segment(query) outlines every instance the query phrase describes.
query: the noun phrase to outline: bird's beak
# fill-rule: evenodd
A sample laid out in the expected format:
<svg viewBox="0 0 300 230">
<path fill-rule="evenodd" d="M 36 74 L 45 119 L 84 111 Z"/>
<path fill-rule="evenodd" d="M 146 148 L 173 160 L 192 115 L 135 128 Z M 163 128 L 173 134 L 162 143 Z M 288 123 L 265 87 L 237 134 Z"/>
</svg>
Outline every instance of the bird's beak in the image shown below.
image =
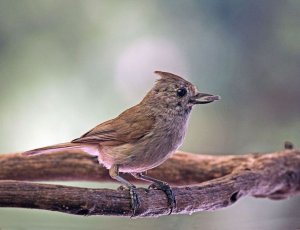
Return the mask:
<svg viewBox="0 0 300 230">
<path fill-rule="evenodd" d="M 191 98 L 190 101 L 191 103 L 196 104 L 205 104 L 210 103 L 214 101 L 222 99 L 221 98 L 221 97 L 217 95 L 213 95 L 205 93 L 198 93 L 198 94 Z"/>
</svg>

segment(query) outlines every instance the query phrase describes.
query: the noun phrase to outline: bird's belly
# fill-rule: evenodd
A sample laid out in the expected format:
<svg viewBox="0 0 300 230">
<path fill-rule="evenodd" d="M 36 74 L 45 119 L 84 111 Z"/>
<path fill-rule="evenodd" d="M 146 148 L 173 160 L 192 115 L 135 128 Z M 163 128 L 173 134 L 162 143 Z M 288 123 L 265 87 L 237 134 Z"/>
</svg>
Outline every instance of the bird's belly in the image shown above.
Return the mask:
<svg viewBox="0 0 300 230">
<path fill-rule="evenodd" d="M 124 159 L 124 162 L 120 164 L 119 169 L 122 172 L 143 172 L 151 169 L 156 167 L 161 164 L 170 157 L 175 150 L 174 149 L 158 148 L 153 148 L 151 152 L 151 148 L 149 149 L 140 149 L 139 151 L 133 150 L 133 154 L 130 154 L 129 158 Z"/>
<path fill-rule="evenodd" d="M 144 154 L 140 154 L 133 156 L 131 156 L 131 160 L 121 165 L 120 166 L 120 171 L 123 172 L 144 172 L 151 169 L 156 167 L 163 163 L 166 160 L 174 153 L 174 149 L 173 151 L 167 151 L 151 152 L 153 153 L 147 152 L 142 153 Z"/>
<path fill-rule="evenodd" d="M 119 165 L 119 172 L 143 172 L 153 168 L 159 165 L 169 158 L 176 149 L 162 148 L 156 148 L 159 146 L 155 146 L 155 148 L 144 148 L 147 146 L 141 145 L 136 145 L 132 146 L 128 144 L 122 146 L 111 148 L 105 151 L 105 150 L 101 151 L 98 158 L 100 163 L 104 165 L 108 169 L 115 165 Z"/>
<path fill-rule="evenodd" d="M 158 132 L 155 130 L 150 134 L 142 139 L 134 143 L 127 143 L 119 146 L 109 147 L 104 148 L 100 149 L 99 162 L 103 164 L 107 168 L 111 168 L 112 165 L 119 165 L 119 172 L 143 172 L 156 167 L 161 164 L 171 156 L 179 147 L 182 143 L 185 135 L 185 125 L 181 127 L 175 124 L 174 124 L 176 128 L 172 128 L 167 130 L 167 132 Z"/>
</svg>

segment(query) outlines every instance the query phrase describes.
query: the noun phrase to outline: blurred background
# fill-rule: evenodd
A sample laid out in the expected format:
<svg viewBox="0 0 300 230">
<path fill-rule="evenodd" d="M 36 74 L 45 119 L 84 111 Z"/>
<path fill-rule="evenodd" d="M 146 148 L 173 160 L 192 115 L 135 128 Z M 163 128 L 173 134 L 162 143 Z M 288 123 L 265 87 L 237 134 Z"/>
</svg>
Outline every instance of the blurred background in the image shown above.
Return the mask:
<svg viewBox="0 0 300 230">
<path fill-rule="evenodd" d="M 189 130 L 182 150 L 198 153 L 221 154 L 241 154 L 249 152 L 264 152 L 281 150 L 286 139 L 300 145 L 300 1 L 294 0 L 260 1 L 224 0 L 148 1 L 99 1 L 55 0 L 33 1 L 1 0 L 0 8 L 0 152 L 5 153 L 21 151 L 67 141 L 76 138 L 99 123 L 116 116 L 125 109 L 139 102 L 155 82 L 154 70 L 168 71 L 189 78 L 201 91 L 222 95 L 222 101 L 193 109 Z M 126 218 L 106 217 L 81 217 L 52 212 L 20 209 L 0 209 L 0 229 L 119 229 L 265 229 L 295 229 L 300 227 L 300 196 L 281 201 L 271 201 L 262 199 L 244 198 L 231 207 L 214 212 L 203 212 L 187 216 L 173 216 L 150 219 L 131 220 Z M 116 188 L 118 184 L 88 183 L 63 183 L 79 186 Z"/>
</svg>

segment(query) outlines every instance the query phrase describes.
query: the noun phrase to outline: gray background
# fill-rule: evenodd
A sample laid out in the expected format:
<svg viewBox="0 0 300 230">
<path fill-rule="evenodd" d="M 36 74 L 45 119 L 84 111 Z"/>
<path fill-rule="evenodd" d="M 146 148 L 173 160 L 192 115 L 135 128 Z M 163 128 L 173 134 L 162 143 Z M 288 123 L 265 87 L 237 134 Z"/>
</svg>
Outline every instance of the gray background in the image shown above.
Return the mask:
<svg viewBox="0 0 300 230">
<path fill-rule="evenodd" d="M 56 0 L 33 1 L 1 0 L 0 8 L 0 153 L 21 151 L 74 139 L 99 123 L 111 118 L 139 101 L 155 81 L 154 70 L 170 71 L 186 77 L 198 86 L 201 91 L 222 95 L 222 101 L 194 109 L 190 122 L 189 130 L 182 150 L 198 153 L 216 154 L 220 153 L 239 154 L 250 152 L 268 152 L 282 149 L 284 140 L 289 140 L 299 146 L 300 131 L 300 1 L 219 0 L 185 1 L 102 1 L 90 0 L 86 1 Z M 80 217 L 44 211 L 33 211 L 22 209 L 0 209 L 0 229 L 7 229 L 142 229 L 295 229 L 300 227 L 300 197 L 295 197 L 284 201 L 272 201 L 260 199 L 246 198 L 229 208 L 213 212 L 203 212 L 187 216 L 173 216 L 150 219 L 133 220 L 113 217 Z M 118 184 L 86 183 L 65 183 L 69 185 L 116 188 Z"/>
</svg>

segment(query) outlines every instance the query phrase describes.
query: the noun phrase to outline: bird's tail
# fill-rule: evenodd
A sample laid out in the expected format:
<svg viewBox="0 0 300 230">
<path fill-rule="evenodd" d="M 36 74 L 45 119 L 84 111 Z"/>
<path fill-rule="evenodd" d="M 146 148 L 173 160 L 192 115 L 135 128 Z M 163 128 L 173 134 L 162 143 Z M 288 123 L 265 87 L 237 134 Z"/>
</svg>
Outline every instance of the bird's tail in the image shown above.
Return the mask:
<svg viewBox="0 0 300 230">
<path fill-rule="evenodd" d="M 85 145 L 83 145 L 79 143 L 63 143 L 61 144 L 60 144 L 49 146 L 31 150 L 29 151 L 23 152 L 22 155 L 27 156 L 39 155 L 43 154 L 47 154 L 57 152 L 69 152 L 74 150 L 76 151 L 77 150 L 93 155 L 98 155 L 98 150 L 97 146 Z"/>
</svg>

